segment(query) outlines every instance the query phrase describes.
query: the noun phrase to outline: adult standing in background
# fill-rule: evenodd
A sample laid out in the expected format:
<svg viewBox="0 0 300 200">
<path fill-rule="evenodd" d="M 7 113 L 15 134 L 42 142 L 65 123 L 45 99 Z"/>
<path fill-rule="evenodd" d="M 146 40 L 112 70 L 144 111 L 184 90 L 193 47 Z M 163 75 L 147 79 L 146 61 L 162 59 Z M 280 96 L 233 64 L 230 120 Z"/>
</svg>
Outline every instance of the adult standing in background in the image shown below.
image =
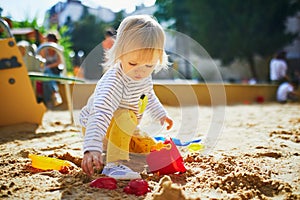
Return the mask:
<svg viewBox="0 0 300 200">
<path fill-rule="evenodd" d="M 288 80 L 287 72 L 288 66 L 286 60 L 286 52 L 284 51 L 279 51 L 275 56 L 270 62 L 270 79 L 272 84 L 280 84 Z"/>
</svg>

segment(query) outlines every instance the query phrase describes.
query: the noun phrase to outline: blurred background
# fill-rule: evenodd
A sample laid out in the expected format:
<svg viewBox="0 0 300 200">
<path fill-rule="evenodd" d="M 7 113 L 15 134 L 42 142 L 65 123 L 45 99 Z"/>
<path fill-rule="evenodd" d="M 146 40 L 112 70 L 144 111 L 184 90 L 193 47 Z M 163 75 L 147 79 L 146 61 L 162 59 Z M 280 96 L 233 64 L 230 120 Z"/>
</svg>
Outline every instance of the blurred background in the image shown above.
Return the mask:
<svg viewBox="0 0 300 200">
<path fill-rule="evenodd" d="M 73 76 L 78 76 L 90 81 L 97 81 L 103 72 L 100 64 L 103 60 L 103 51 L 100 44 L 105 38 L 106 30 L 116 30 L 124 17 L 137 14 L 147 14 L 155 16 L 165 29 L 175 30 L 188 36 L 203 47 L 212 58 L 214 62 L 207 62 L 190 49 L 189 58 L 176 54 L 176 49 L 183 45 L 179 41 L 168 39 L 166 45 L 171 47 L 169 53 L 172 64 L 169 71 L 164 71 L 153 75 L 154 79 L 165 79 L 169 80 L 186 79 L 204 83 L 203 77 L 199 73 L 198 69 L 206 76 L 205 81 L 212 82 L 216 81 L 210 66 L 212 64 L 217 65 L 224 81 L 230 83 L 238 83 L 253 84 L 269 82 L 269 63 L 275 53 L 283 50 L 287 52 L 288 73 L 291 78 L 300 78 L 300 0 L 243 0 L 230 0 L 226 1 L 220 0 L 213 1 L 207 0 L 187 0 L 183 1 L 177 0 L 148 0 L 122 1 L 64 0 L 60 1 L 52 0 L 35 1 L 31 0 L 1 0 L 0 5 L 0 16 L 9 24 L 11 31 L 17 42 L 26 41 L 32 45 L 39 46 L 45 41 L 45 37 L 48 32 L 55 32 L 59 37 L 59 44 L 63 46 L 68 75 Z M 84 60 L 94 48 L 100 48 L 95 63 L 83 63 Z M 4 32 L 0 30 L 0 34 Z"/>
</svg>

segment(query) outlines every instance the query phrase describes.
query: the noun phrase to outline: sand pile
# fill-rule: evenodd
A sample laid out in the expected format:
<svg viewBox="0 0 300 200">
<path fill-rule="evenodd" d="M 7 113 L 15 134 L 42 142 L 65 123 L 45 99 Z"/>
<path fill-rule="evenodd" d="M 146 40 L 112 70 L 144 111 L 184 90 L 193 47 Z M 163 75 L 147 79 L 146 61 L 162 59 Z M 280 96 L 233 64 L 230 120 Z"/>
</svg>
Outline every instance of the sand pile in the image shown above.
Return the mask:
<svg viewBox="0 0 300 200">
<path fill-rule="evenodd" d="M 300 199 L 300 159 L 299 155 L 300 149 L 299 139 L 300 135 L 300 113 L 299 104 L 289 104 L 285 105 L 273 104 L 265 104 L 261 105 L 243 105 L 226 107 L 226 119 L 222 122 L 224 125 L 222 134 L 218 137 L 216 145 L 212 151 L 206 153 L 200 152 L 190 152 L 184 147 L 179 148 L 183 156 L 187 172 L 182 174 L 159 175 L 143 172 L 142 177 L 148 181 L 151 192 L 143 196 L 130 195 L 123 192 L 123 188 L 127 185 L 129 181 L 117 181 L 117 189 L 113 190 L 93 188 L 89 186 L 90 181 L 103 176 L 98 172 L 93 177 L 89 177 L 82 172 L 80 166 L 82 154 L 82 139 L 79 133 L 80 127 L 69 124 L 68 113 L 64 111 L 47 112 L 44 118 L 43 125 L 39 127 L 26 124 L 0 128 L 0 199 L 7 199 L 143 199 L 152 200 L 177 199 L 181 200 L 187 199 L 191 200 L 200 199 Z M 74 166 L 62 171 L 44 171 L 33 168 L 27 156 L 32 153 L 64 159 L 73 162 Z M 209 128 L 211 117 L 211 107 L 191 107 L 186 110 L 201 109 L 199 132 L 195 135 L 202 138 Z M 127 164 L 137 167 L 143 167 L 145 159 L 143 156 L 132 156 L 132 160 Z M 179 108 L 167 107 L 168 111 L 176 123 L 180 125 Z M 187 124 L 185 128 L 186 134 L 192 131 Z M 175 126 L 173 131 L 181 129 Z M 190 119 L 194 116 L 184 116 Z"/>
</svg>

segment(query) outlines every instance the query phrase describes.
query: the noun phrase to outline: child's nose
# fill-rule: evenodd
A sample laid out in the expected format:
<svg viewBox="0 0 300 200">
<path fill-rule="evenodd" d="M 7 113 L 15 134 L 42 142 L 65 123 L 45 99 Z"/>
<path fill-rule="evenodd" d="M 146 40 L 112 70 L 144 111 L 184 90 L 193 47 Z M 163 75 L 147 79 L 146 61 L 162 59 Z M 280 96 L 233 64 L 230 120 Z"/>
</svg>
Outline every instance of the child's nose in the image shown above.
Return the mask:
<svg viewBox="0 0 300 200">
<path fill-rule="evenodd" d="M 145 71 L 145 70 L 144 66 L 140 66 L 142 67 L 138 67 L 135 71 L 137 73 L 144 73 Z"/>
</svg>

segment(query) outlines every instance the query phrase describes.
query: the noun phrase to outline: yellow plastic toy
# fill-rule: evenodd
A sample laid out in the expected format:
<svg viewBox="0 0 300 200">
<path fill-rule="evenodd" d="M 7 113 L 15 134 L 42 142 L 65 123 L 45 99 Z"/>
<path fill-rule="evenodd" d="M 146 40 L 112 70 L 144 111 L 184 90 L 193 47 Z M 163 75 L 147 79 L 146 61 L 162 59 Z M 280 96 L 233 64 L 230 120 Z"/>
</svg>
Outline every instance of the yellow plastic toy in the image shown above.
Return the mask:
<svg viewBox="0 0 300 200">
<path fill-rule="evenodd" d="M 138 110 L 139 114 L 142 114 L 145 110 L 148 103 L 148 97 L 147 96 L 143 94 L 140 98 L 139 103 L 139 112 Z"/>
<path fill-rule="evenodd" d="M 44 156 L 39 155 L 29 154 L 29 156 L 28 156 L 32 161 L 32 166 L 35 168 L 45 170 L 61 170 L 64 168 L 62 167 L 67 167 L 71 166 L 71 163 L 68 161 L 63 160 L 55 158 L 52 158 Z"/>
<path fill-rule="evenodd" d="M 204 145 L 199 143 L 192 143 L 187 146 L 189 147 L 187 147 L 190 152 L 194 152 L 203 150 L 204 149 Z"/>
<path fill-rule="evenodd" d="M 0 104 L 0 126 L 10 125 L 20 123 L 26 122 L 36 124 L 41 124 L 43 115 L 46 111 L 46 107 L 41 103 L 37 103 L 35 95 L 28 73 L 27 69 L 23 61 L 21 53 L 18 48 L 15 40 L 11 33 L 7 24 L 4 20 L 0 19 L 0 25 L 2 32 L 0 30 L 0 35 L 6 33 L 7 37 L 5 38 L 0 38 L 0 89 L 1 93 Z"/>
</svg>

